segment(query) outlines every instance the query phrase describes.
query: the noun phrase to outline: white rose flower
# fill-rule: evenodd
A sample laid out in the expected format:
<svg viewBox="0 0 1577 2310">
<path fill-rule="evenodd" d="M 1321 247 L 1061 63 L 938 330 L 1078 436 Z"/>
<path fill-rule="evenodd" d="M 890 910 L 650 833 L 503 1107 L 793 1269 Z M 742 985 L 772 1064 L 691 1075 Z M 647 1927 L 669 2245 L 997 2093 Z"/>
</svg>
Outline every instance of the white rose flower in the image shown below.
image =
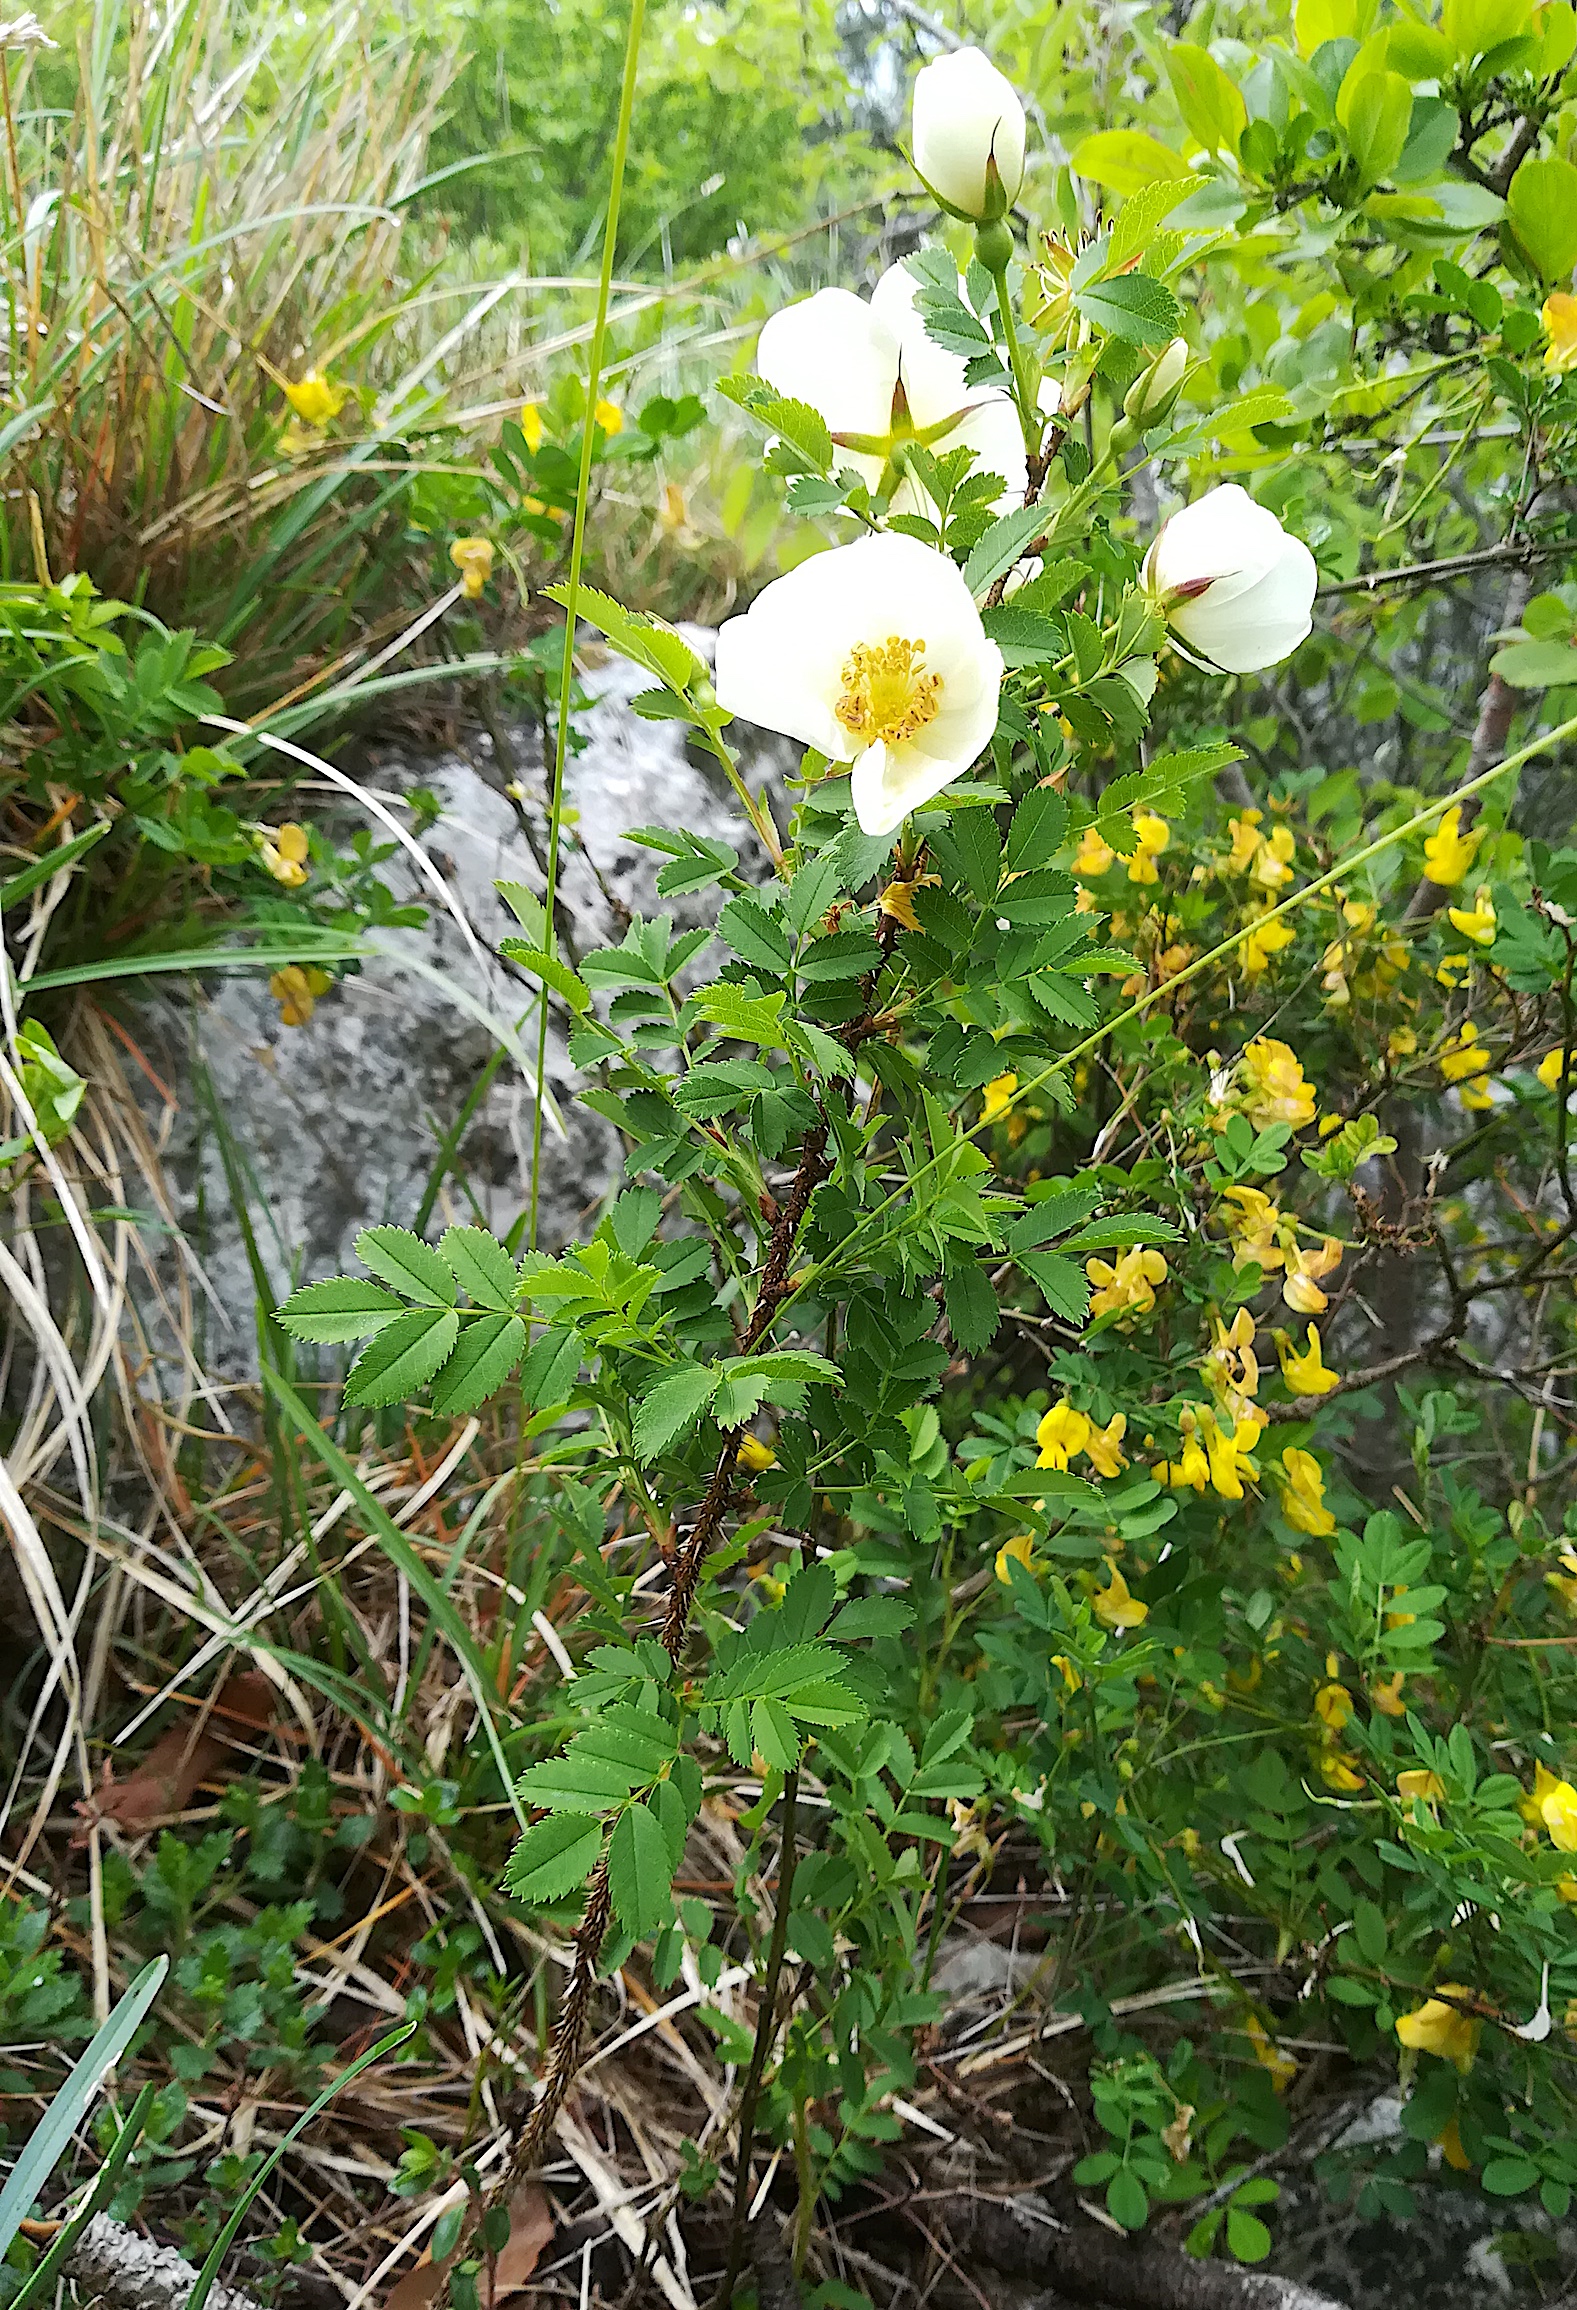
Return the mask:
<svg viewBox="0 0 1577 2310">
<path fill-rule="evenodd" d="M 1017 197 L 1023 179 L 1026 135 L 1025 111 L 1014 89 L 980 49 L 970 47 L 939 57 L 920 71 L 913 89 L 913 149 L 915 164 L 924 181 L 948 206 L 977 221 L 1001 215 Z M 1000 185 L 989 182 L 993 172 Z"/>
<path fill-rule="evenodd" d="M 1210 669 L 1239 674 L 1262 670 L 1287 659 L 1311 631 L 1317 572 L 1313 557 L 1302 541 L 1288 534 L 1274 514 L 1256 504 L 1238 484 L 1221 485 L 1167 520 L 1149 549 L 1142 578 L 1185 649 Z"/>
<path fill-rule="evenodd" d="M 852 440 L 886 443 L 893 439 L 895 395 L 902 386 L 901 432 L 933 437 L 938 452 L 963 444 L 976 451 L 978 469 L 1000 475 L 1005 483 L 998 510 L 1021 503 L 1027 475 L 1021 425 L 1009 394 L 996 387 L 971 388 L 965 380 L 965 361 L 929 340 L 914 304 L 919 284 L 900 264 L 883 273 L 869 303 L 841 288 L 829 288 L 774 315 L 762 329 L 757 352 L 757 372 L 779 393 L 817 408 L 840 445 L 839 466 L 851 466 L 874 489 L 886 463 L 881 451 L 841 446 Z M 932 503 L 912 480 L 904 480 L 893 496 L 892 511 L 933 517 Z M 958 295 L 968 303 L 961 276 Z"/>
<path fill-rule="evenodd" d="M 715 687 L 722 707 L 852 765 L 851 791 L 856 815 L 864 833 L 883 837 L 970 767 L 996 729 L 1003 661 L 955 564 L 942 553 L 900 533 L 882 533 L 815 555 L 766 587 L 745 615 L 726 621 L 717 637 Z"/>
</svg>

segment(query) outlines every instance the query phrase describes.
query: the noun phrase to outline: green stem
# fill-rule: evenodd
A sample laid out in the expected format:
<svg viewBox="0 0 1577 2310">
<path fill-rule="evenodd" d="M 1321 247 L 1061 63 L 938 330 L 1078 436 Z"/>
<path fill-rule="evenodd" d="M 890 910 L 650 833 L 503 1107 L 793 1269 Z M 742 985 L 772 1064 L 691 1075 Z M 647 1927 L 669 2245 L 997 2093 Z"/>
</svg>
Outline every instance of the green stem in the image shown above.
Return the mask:
<svg viewBox="0 0 1577 2310">
<path fill-rule="evenodd" d="M 1026 450 L 1032 457 L 1038 452 L 1042 434 L 1042 423 L 1029 370 L 1029 362 L 1019 337 L 1017 323 L 1008 289 L 1008 275 L 1006 266 L 992 275 L 996 290 L 997 306 L 1015 385 L 1015 397 L 1018 403 Z"/>
<path fill-rule="evenodd" d="M 565 617 L 545 879 L 544 952 L 554 953 L 558 858 L 562 827 L 570 691 L 573 678 L 576 603 L 581 580 L 597 402 L 603 365 L 615 251 L 646 1 L 631 0 L 604 233 L 595 320 L 589 353 L 583 433 L 565 600 Z M 549 990 L 544 982 L 539 1013 L 528 1229 L 529 1248 L 537 1245 Z"/>
<path fill-rule="evenodd" d="M 754 829 L 771 859 L 779 876 L 786 879 L 784 854 L 769 813 L 750 793 L 731 750 L 715 730 L 701 725 L 698 735 L 724 769 Z"/>
</svg>

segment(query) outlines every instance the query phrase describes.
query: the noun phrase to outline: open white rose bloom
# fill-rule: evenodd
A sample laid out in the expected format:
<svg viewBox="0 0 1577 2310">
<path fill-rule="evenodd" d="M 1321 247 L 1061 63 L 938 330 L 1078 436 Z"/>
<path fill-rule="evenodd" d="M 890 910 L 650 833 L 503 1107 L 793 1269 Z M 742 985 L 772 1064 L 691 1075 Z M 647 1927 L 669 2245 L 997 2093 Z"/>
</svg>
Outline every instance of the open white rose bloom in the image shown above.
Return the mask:
<svg viewBox="0 0 1577 2310">
<path fill-rule="evenodd" d="M 964 215 L 979 219 L 1012 205 L 1020 190 L 1025 164 L 1026 122 L 1023 106 L 1013 86 L 980 49 L 971 47 L 934 59 L 916 77 L 913 94 L 913 139 L 915 164 L 922 178 L 944 201 Z M 995 204 L 989 197 L 987 161 L 993 161 L 1001 187 Z"/>
<path fill-rule="evenodd" d="M 909 427 L 922 436 L 954 419 L 932 444 L 939 453 L 963 444 L 975 451 L 978 469 L 999 475 L 1005 484 L 997 509 L 1021 503 L 1027 474 L 1021 426 L 1009 394 L 998 388 L 967 385 L 964 360 L 931 341 L 914 306 L 918 284 L 901 264 L 884 272 L 869 302 L 842 288 L 828 288 L 776 314 L 763 326 L 757 353 L 757 371 L 778 393 L 817 408 L 834 436 L 886 441 L 892 433 L 895 395 L 901 385 Z M 854 468 L 873 489 L 881 478 L 885 459 L 876 452 L 840 448 L 837 464 Z M 912 480 L 904 480 L 891 500 L 893 512 L 932 516 L 931 502 Z M 968 302 L 962 277 L 957 292 Z"/>
<path fill-rule="evenodd" d="M 766 587 L 746 614 L 725 623 L 718 636 L 715 687 L 724 708 L 853 766 L 850 790 L 862 831 L 882 837 L 971 766 L 996 729 L 1003 664 L 958 568 L 945 555 L 902 533 L 882 533 L 818 554 Z"/>
<path fill-rule="evenodd" d="M 1310 633 L 1317 578 L 1315 559 L 1302 541 L 1288 534 L 1273 513 L 1255 503 L 1239 485 L 1227 483 L 1169 518 L 1152 544 L 1144 564 L 1143 581 L 1187 650 L 1212 668 L 1233 674 L 1263 670 L 1286 659 Z"/>
</svg>

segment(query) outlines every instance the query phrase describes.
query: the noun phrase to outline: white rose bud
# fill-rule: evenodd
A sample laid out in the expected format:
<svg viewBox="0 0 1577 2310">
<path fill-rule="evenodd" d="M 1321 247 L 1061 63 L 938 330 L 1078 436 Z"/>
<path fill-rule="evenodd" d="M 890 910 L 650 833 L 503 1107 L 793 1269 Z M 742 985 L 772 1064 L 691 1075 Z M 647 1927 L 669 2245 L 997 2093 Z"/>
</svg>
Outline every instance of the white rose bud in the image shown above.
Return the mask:
<svg viewBox="0 0 1577 2310">
<path fill-rule="evenodd" d="M 1318 572 L 1310 550 L 1235 483 L 1217 487 L 1169 519 L 1152 544 L 1144 562 L 1143 583 L 1185 652 L 1208 669 L 1240 674 L 1263 670 L 1288 658 L 1310 632 Z"/>
<path fill-rule="evenodd" d="M 1026 129 L 1024 108 L 1010 83 L 978 48 L 967 48 L 939 57 L 920 71 L 913 90 L 913 148 L 915 164 L 925 182 L 947 206 L 963 216 L 982 222 L 1001 217 L 1018 195 L 1024 172 Z"/>
<path fill-rule="evenodd" d="M 1170 342 L 1129 390 L 1123 405 L 1125 416 L 1139 427 L 1155 426 L 1170 414 L 1178 396 L 1189 361 L 1189 349 L 1185 339 L 1177 337 Z"/>
</svg>

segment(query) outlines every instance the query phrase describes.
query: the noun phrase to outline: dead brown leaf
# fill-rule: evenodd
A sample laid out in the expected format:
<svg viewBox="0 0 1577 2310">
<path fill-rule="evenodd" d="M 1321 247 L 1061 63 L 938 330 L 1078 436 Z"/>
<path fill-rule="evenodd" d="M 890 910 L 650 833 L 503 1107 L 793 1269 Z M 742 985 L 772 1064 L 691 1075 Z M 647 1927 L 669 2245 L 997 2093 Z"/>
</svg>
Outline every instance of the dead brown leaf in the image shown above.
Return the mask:
<svg viewBox="0 0 1577 2310">
<path fill-rule="evenodd" d="M 484 2310 L 498 2310 L 513 2297 L 525 2292 L 556 2229 L 551 2201 L 538 2184 L 522 2183 L 510 2201 L 510 2236 L 493 2264 L 491 2292 L 485 2265 L 477 2289 Z M 427 2310 L 438 2294 L 445 2266 L 426 2257 L 397 2281 L 385 2299 L 384 2310 Z"/>
<path fill-rule="evenodd" d="M 113 1821 L 131 1836 L 143 1835 L 158 1822 L 182 1812 L 201 1783 L 221 1774 L 228 1767 L 236 1738 L 267 1731 L 278 1707 L 276 1689 L 260 1671 L 248 1671 L 226 1681 L 201 1731 L 195 1733 L 190 1722 L 178 1724 L 159 1737 L 142 1761 L 123 1781 L 116 1782 L 107 1763 L 103 1783 L 91 1800 L 79 1801 L 75 1809 L 83 1820 L 73 1842 L 84 1843 L 91 1821 Z"/>
</svg>

